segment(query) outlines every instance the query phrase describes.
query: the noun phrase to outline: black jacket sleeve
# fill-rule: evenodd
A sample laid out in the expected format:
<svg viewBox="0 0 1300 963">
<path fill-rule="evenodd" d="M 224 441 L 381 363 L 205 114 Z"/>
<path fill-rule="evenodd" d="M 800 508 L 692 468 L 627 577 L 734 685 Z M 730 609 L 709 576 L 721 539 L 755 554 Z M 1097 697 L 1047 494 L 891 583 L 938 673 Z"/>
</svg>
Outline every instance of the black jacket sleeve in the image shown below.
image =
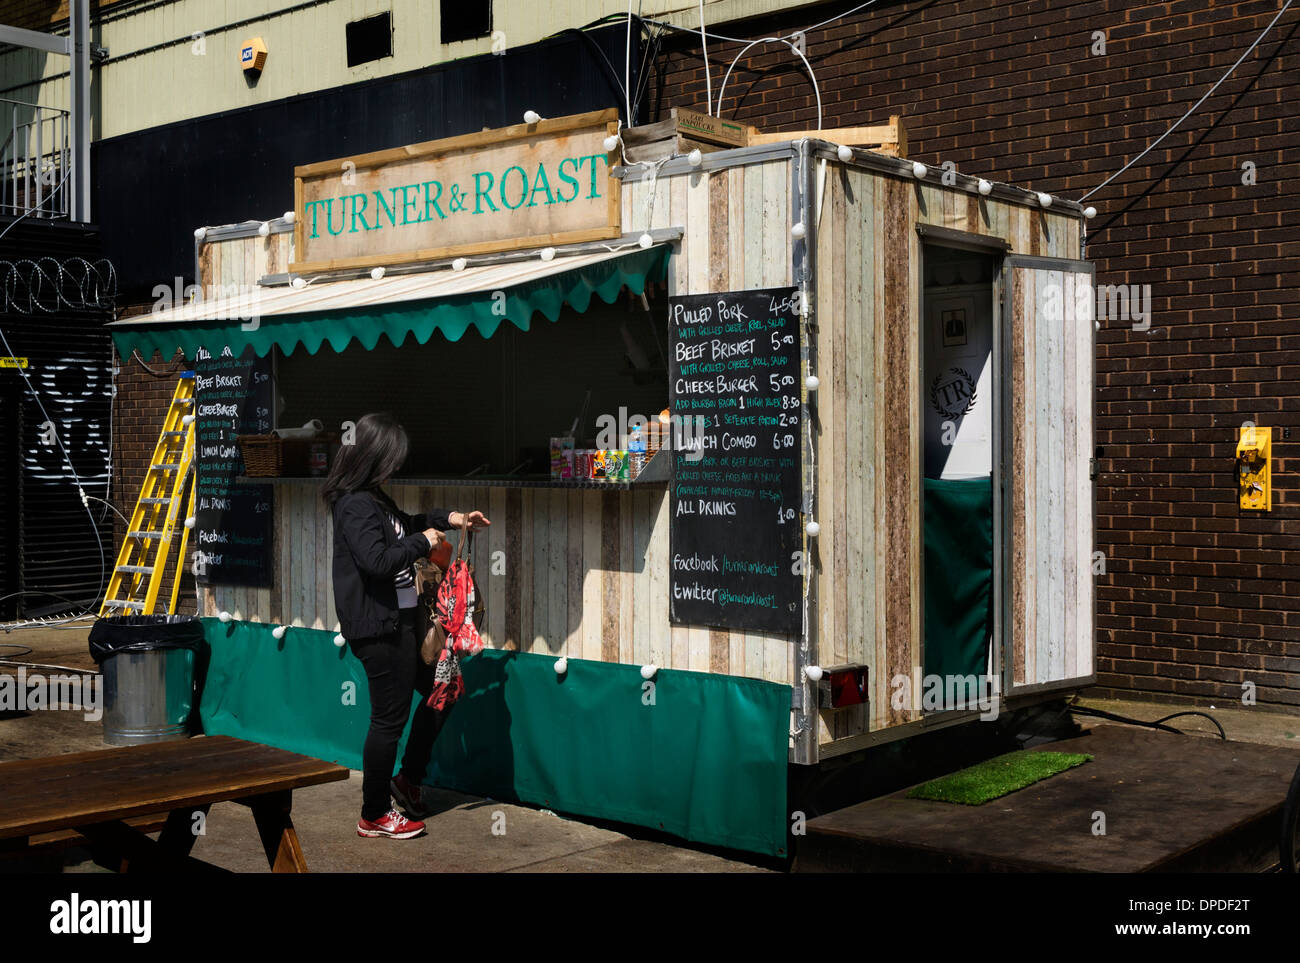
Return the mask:
<svg viewBox="0 0 1300 963">
<path fill-rule="evenodd" d="M 358 568 L 368 575 L 378 577 L 394 577 L 399 572 L 430 552 L 432 547 L 427 537 L 420 530 L 405 536 L 390 546 L 386 544 L 383 526 L 387 523 L 377 501 L 363 494 L 342 497 L 335 508 L 338 527 Z"/>
<path fill-rule="evenodd" d="M 449 518 L 449 511 L 435 508 L 426 513 L 420 513 L 408 516 L 411 530 L 420 531 L 430 528 L 445 532 L 452 528 Z"/>
</svg>

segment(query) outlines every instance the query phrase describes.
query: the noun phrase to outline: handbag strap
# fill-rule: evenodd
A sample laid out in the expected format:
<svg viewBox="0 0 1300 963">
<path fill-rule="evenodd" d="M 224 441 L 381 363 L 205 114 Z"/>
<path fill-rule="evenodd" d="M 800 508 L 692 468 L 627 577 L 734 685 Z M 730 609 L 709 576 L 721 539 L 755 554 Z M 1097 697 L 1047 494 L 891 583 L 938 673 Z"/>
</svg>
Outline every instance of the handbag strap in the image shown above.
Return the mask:
<svg viewBox="0 0 1300 963">
<path fill-rule="evenodd" d="M 456 554 L 453 563 L 462 559 L 462 555 L 468 550 L 467 542 L 472 540 L 472 533 L 468 526 L 468 517 L 462 512 L 462 523 L 460 527 L 460 534 L 458 541 Z"/>
</svg>

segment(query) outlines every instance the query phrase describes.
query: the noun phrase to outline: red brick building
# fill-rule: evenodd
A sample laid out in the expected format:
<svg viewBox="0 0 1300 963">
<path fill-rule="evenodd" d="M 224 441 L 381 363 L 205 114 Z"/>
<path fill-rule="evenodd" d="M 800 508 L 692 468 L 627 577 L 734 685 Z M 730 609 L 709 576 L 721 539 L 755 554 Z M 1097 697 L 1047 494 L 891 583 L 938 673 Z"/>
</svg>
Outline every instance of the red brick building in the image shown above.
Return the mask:
<svg viewBox="0 0 1300 963">
<path fill-rule="evenodd" d="M 1106 574 L 1097 578 L 1098 680 L 1101 694 L 1238 704 L 1252 682 L 1259 706 L 1300 707 L 1300 460 L 1292 446 L 1300 441 L 1300 82 L 1300 7 L 1287 10 L 1229 78 L 1157 148 L 1088 200 L 1100 212 L 1090 224 L 1086 254 L 1097 266 L 1097 284 L 1150 285 L 1149 329 L 1112 319 L 1097 335 L 1097 546 L 1106 556 Z M 1285 1 L 1233 3 L 1192 0 L 1168 3 L 932 1 L 878 3 L 806 32 L 805 51 L 820 87 L 825 128 L 884 123 L 892 113 L 903 115 L 912 159 L 1077 199 L 1095 189 L 1177 121 L 1259 37 Z M 802 65 L 785 44 L 756 45 L 736 66 L 726 87 L 721 115 L 773 130 L 817 127 L 816 95 Z M 673 106 L 704 108 L 706 83 L 698 36 L 675 31 L 665 36 L 650 104 L 658 115 Z M 1247 421 L 1274 427 L 1273 509 L 1265 514 L 1239 510 L 1233 470 L 1238 427 Z M 785 36 L 857 6 L 843 2 L 710 30 L 737 39 Z M 717 39 L 708 44 L 713 97 L 742 45 Z"/>
</svg>

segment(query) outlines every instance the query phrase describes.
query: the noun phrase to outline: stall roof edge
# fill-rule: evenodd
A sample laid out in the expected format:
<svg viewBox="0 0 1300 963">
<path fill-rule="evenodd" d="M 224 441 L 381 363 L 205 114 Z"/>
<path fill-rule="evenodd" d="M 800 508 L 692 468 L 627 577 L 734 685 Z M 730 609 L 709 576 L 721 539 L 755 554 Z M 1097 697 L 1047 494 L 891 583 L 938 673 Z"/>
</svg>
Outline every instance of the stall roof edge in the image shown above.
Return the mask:
<svg viewBox="0 0 1300 963">
<path fill-rule="evenodd" d="M 381 305 L 432 301 L 514 287 L 610 261 L 614 261 L 668 245 L 681 233 L 670 230 L 658 234 L 650 248 L 642 248 L 635 240 L 587 246 L 587 250 L 563 254 L 558 251 L 551 261 L 543 261 L 535 251 L 523 257 L 471 265 L 458 272 L 447 268 L 414 272 L 387 272 L 383 277 L 317 278 L 303 288 L 265 286 L 230 296 L 198 301 L 172 309 L 111 321 L 108 326 L 116 329 L 143 328 L 271 318 L 361 308 L 373 308 Z"/>
<path fill-rule="evenodd" d="M 864 148 L 853 148 L 853 159 L 848 162 L 839 161 L 837 153 L 840 145 L 816 138 L 793 138 L 789 141 L 713 151 L 703 154 L 700 166 L 691 165 L 687 155 L 679 155 L 665 161 L 619 165 L 611 173 L 627 183 L 643 179 L 651 169 L 657 169 L 656 176 L 666 176 L 699 171 L 705 172 L 781 159 L 792 159 L 798 156 L 801 142 L 806 142 L 815 157 L 848 167 L 854 167 L 913 180 L 913 160 L 891 156 Z M 1040 209 L 1039 191 L 994 181 L 990 181 L 993 188 L 989 197 Z M 939 169 L 927 164 L 930 174 L 927 185 L 964 194 L 977 194 L 979 181 L 989 179 L 953 171 L 957 183 L 950 187 L 941 183 Z M 1083 219 L 1085 206 L 1076 201 L 1052 193 L 1052 211 Z"/>
</svg>

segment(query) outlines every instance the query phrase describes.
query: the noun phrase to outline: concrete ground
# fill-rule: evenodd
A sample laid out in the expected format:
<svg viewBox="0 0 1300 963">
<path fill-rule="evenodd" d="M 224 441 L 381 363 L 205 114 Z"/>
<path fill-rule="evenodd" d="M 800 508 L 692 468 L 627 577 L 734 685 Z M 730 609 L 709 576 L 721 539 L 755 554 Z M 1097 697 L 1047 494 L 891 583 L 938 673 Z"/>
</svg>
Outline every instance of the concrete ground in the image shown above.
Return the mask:
<svg viewBox="0 0 1300 963">
<path fill-rule="evenodd" d="M 294 793 L 294 819 L 309 867 L 314 871 L 357 872 L 457 871 L 462 872 L 759 872 L 772 870 L 771 861 L 681 844 L 634 828 L 591 823 L 530 808 L 442 790 L 425 789 L 435 814 L 427 819 L 429 834 L 414 841 L 362 839 L 353 832 L 360 801 L 360 773 L 354 771 L 349 780 L 300 790 Z M 87 721 L 79 711 L 0 713 L 0 762 L 102 748 L 101 723 Z M 1191 709 L 1208 712 L 1222 724 L 1230 740 L 1300 748 L 1300 717 L 1259 707 L 1200 707 L 1142 701 L 1084 699 L 1079 704 L 1146 721 Z M 86 640 L 88 623 L 70 627 L 21 629 L 0 636 L 0 673 L 17 671 L 9 660 L 94 671 Z M 212 807 L 205 836 L 197 839 L 194 856 L 231 870 L 258 872 L 267 870 L 249 810 L 232 802 Z M 1207 719 L 1183 716 L 1168 723 L 1193 735 L 1215 738 L 1218 733 Z M 83 851 L 71 851 L 67 871 L 99 871 Z M 1076 717 L 1088 725 L 1108 725 L 1101 719 Z"/>
<path fill-rule="evenodd" d="M 354 833 L 361 799 L 361 773 L 353 771 L 349 780 L 296 790 L 293 797 L 293 819 L 308 866 L 314 872 L 710 872 L 768 872 L 772 864 L 742 854 L 717 852 L 668 841 L 632 827 L 598 825 L 523 806 L 426 787 L 426 802 L 435 812 L 426 820 L 427 834 L 415 840 L 367 839 Z M 0 712 L 0 762 L 103 749 L 102 722 L 85 720 L 83 711 L 68 709 L 60 711 Z M 269 872 L 249 809 L 234 803 L 220 803 L 210 809 L 205 834 L 197 839 L 192 856 L 226 869 L 242 872 Z M 88 624 L 75 627 L 20 629 L 0 636 L 0 646 L 29 646 L 32 652 L 18 656 L 19 649 L 0 647 L 0 673 L 14 674 L 18 667 L 3 660 L 94 670 L 86 638 Z M 103 872 L 82 849 L 66 852 L 64 872 Z"/>
</svg>

